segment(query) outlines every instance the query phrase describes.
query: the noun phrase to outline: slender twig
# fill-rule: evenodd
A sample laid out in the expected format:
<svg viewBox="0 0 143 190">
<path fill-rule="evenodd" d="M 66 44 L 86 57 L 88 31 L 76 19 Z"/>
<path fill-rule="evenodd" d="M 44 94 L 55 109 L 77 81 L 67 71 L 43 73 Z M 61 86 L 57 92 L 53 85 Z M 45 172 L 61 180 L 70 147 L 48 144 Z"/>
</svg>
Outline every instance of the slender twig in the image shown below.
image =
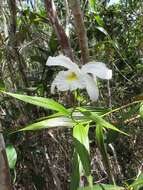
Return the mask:
<svg viewBox="0 0 143 190">
<path fill-rule="evenodd" d="M 128 107 L 132 105 L 137 104 L 143 101 L 143 100 L 137 100 L 139 101 L 135 101 L 122 106 L 114 109 L 102 115 L 103 118 L 105 116 L 113 113 L 119 111 Z"/>
<path fill-rule="evenodd" d="M 124 120 L 123 123 L 126 124 L 134 121 L 142 117 L 139 115 L 135 115 L 137 116 L 134 116 L 131 118 Z"/>
</svg>

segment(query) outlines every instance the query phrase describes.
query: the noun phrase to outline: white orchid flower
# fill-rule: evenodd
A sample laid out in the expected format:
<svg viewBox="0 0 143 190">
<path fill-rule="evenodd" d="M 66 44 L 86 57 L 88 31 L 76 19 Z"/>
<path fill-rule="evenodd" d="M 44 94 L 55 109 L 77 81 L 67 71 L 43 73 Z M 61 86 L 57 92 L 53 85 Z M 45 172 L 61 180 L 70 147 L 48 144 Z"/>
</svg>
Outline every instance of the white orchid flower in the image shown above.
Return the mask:
<svg viewBox="0 0 143 190">
<path fill-rule="evenodd" d="M 69 58 L 63 55 L 58 55 L 60 56 L 52 57 L 50 56 L 48 59 L 46 63 L 47 66 L 62 66 L 66 68 L 68 70 L 64 71 L 60 71 L 57 75 L 52 83 L 51 88 L 51 93 L 55 93 L 55 89 L 56 87 L 58 91 L 65 91 L 70 90 L 70 91 L 78 89 L 86 89 L 89 96 L 92 101 L 96 101 L 97 100 L 99 95 L 99 91 L 97 86 L 96 77 L 98 77 L 102 79 L 111 79 L 112 77 L 112 70 L 108 69 L 104 63 L 100 62 L 90 62 L 84 65 L 80 68 L 79 67 L 76 63 L 72 62 Z"/>
</svg>

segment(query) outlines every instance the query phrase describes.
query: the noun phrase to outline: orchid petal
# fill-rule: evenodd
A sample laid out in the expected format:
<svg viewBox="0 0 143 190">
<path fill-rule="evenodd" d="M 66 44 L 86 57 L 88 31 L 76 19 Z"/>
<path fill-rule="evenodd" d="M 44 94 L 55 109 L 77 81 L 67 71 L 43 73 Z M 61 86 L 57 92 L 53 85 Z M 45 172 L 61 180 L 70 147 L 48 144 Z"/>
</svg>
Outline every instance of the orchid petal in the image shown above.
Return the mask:
<svg viewBox="0 0 143 190">
<path fill-rule="evenodd" d="M 55 90 L 56 87 L 58 90 L 59 91 L 76 90 L 77 88 L 82 89 L 85 87 L 83 80 L 79 77 L 81 76 L 77 76 L 77 79 L 73 80 L 72 81 L 68 80 L 68 75 L 72 73 L 71 72 L 70 70 L 66 71 L 60 71 L 57 75 L 52 83 L 51 88 L 51 93 L 53 94 Z"/>
<path fill-rule="evenodd" d="M 69 87 L 67 83 L 66 84 L 65 76 L 65 72 L 67 71 L 60 71 L 57 75 L 53 81 L 51 85 L 51 93 L 54 94 L 55 92 L 55 90 L 56 86 L 58 90 L 63 91 L 69 90 Z"/>
<path fill-rule="evenodd" d="M 100 62 L 90 62 L 88 63 L 84 65 L 83 64 L 81 71 L 85 73 L 90 73 L 102 79 L 111 79 L 112 77 L 112 70 L 108 69 L 106 65 L 104 63 Z"/>
<path fill-rule="evenodd" d="M 78 65 L 71 61 L 70 58 L 67 57 L 63 55 L 58 55 L 60 56 L 52 57 L 50 56 L 47 61 L 46 64 L 48 66 L 62 66 L 68 69 L 73 71 L 78 72 L 80 71 Z"/>
<path fill-rule="evenodd" d="M 87 74 L 83 77 L 85 77 L 86 87 L 87 92 L 89 96 L 92 101 L 96 101 L 98 99 L 99 95 L 99 91 L 95 81 L 94 80 L 90 75 Z"/>
</svg>

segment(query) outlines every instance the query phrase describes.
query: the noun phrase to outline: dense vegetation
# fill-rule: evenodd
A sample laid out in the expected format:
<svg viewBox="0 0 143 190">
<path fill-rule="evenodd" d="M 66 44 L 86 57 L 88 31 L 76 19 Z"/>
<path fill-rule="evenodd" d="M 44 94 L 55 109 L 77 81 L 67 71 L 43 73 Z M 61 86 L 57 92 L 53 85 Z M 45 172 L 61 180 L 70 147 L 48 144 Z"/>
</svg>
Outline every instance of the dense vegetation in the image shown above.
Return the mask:
<svg viewBox="0 0 143 190">
<path fill-rule="evenodd" d="M 2 0 L 0 7 L 0 117 L 0 190 L 8 190 L 12 189 L 21 190 L 79 190 L 126 189 L 141 190 L 143 186 L 143 158 L 143 128 L 143 38 L 143 0 L 121 0 L 117 3 L 110 4 L 108 0 L 101 1 L 95 0 L 43 0 Z M 57 74 L 62 71 L 64 76 L 66 68 L 56 65 L 51 67 L 50 58 L 53 65 L 59 58 L 59 54 L 70 58 L 71 66 L 73 61 L 80 67 L 80 71 L 68 70 L 71 74 L 68 79 L 74 80 L 81 77 L 81 85 L 71 90 L 65 90 L 64 79 L 61 84 L 56 81 Z M 93 68 L 99 61 L 107 64 L 95 70 L 90 68 L 86 69 L 86 63 L 95 61 Z M 54 80 L 56 85 L 55 94 L 51 93 L 51 86 Z M 112 71 L 112 78 L 103 75 Z M 91 89 L 97 94 L 96 98 L 91 95 Z M 60 65 L 65 61 L 62 57 Z M 93 73 L 97 73 L 97 81 Z M 94 83 L 93 89 L 89 87 Z M 9 166 L 7 168 L 7 158 Z"/>
</svg>

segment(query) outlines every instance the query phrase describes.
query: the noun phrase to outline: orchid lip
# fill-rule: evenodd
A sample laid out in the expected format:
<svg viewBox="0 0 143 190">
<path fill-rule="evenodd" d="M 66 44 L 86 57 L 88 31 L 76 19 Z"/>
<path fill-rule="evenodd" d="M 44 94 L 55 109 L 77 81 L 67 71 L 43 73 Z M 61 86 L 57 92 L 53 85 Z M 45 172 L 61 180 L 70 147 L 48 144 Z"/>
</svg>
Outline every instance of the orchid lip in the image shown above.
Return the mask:
<svg viewBox="0 0 143 190">
<path fill-rule="evenodd" d="M 67 76 L 67 80 L 71 81 L 75 80 L 79 80 L 78 79 L 77 75 L 73 72 L 72 72 L 68 75 Z"/>
</svg>

